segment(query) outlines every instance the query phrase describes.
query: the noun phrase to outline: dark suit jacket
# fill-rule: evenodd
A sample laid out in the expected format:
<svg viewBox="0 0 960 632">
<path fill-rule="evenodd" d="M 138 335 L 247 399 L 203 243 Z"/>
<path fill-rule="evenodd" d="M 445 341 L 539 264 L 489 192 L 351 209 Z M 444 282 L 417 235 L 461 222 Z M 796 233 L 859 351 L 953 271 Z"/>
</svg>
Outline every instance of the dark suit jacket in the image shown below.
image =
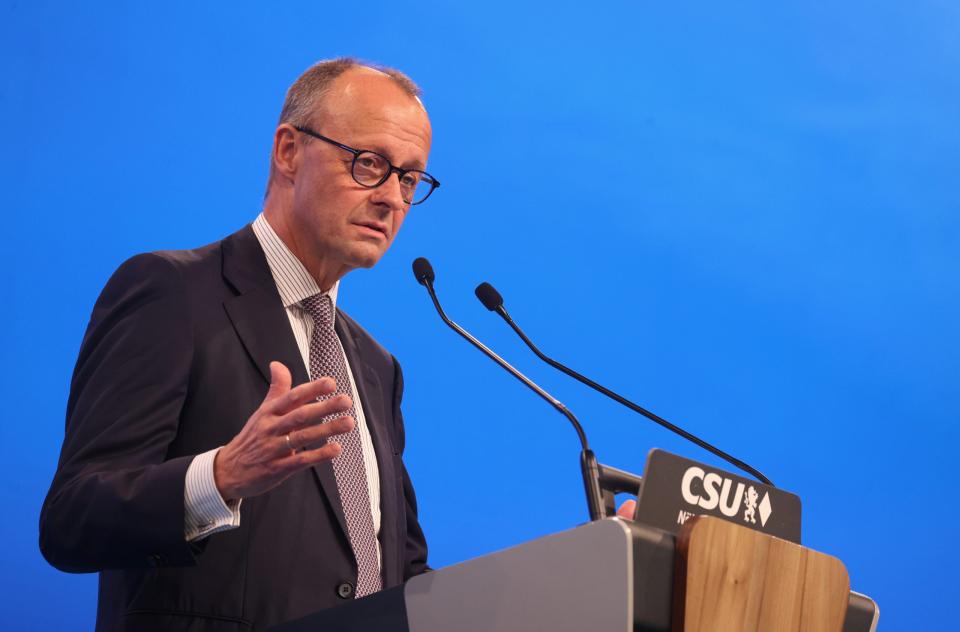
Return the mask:
<svg viewBox="0 0 960 632">
<path fill-rule="evenodd" d="M 66 432 L 59 465 L 40 517 L 40 547 L 48 562 L 69 572 L 101 572 L 97 630 L 254 630 L 344 602 L 340 594 L 356 584 L 356 564 L 346 536 L 345 521 L 330 462 L 297 474 L 270 492 L 242 501 L 240 528 L 212 535 L 196 545 L 184 541 L 184 479 L 193 456 L 229 442 L 259 405 L 268 390 L 270 360 L 282 361 L 292 372 L 295 385 L 306 381 L 308 376 L 259 242 L 249 226 L 224 240 L 196 250 L 160 252 L 136 256 L 119 267 L 97 301 L 76 363 L 67 410 Z M 400 408 L 403 378 L 396 360 L 351 319 L 338 310 L 336 328 L 352 368 L 376 452 L 380 475 L 382 519 L 380 537 L 385 588 L 426 570 L 426 545 L 418 522 L 414 494 L 402 460 L 404 431 Z"/>
</svg>

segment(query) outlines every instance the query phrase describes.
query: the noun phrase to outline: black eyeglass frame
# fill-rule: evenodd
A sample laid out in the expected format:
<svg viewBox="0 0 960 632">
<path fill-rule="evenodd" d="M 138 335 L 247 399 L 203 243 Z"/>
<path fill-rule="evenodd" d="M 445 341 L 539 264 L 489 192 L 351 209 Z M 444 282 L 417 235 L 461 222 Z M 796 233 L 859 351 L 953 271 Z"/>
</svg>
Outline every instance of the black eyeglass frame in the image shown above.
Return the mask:
<svg viewBox="0 0 960 632">
<path fill-rule="evenodd" d="M 370 150 L 357 149 L 344 144 L 322 135 L 307 127 L 293 126 L 297 131 L 330 144 L 353 154 L 353 160 L 351 166 L 351 175 L 358 184 L 367 188 L 377 188 L 386 182 L 394 172 L 398 174 L 400 181 L 408 173 L 420 174 L 420 182 L 426 181 L 430 185 L 430 189 L 422 199 L 416 202 L 405 200 L 403 201 L 412 206 L 424 203 L 441 184 L 438 180 L 423 170 L 415 169 L 404 169 L 393 165 L 387 157 L 377 152 Z M 367 184 L 359 180 L 355 174 L 356 163 L 359 156 L 366 153 L 373 154 L 383 159 L 389 168 L 376 184 Z"/>
</svg>

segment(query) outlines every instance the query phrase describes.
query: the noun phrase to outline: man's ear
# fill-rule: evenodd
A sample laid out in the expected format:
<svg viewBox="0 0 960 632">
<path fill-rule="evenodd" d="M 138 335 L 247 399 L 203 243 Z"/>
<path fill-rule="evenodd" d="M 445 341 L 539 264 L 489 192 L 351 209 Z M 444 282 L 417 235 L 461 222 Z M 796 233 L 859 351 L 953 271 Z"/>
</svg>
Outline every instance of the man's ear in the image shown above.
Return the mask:
<svg viewBox="0 0 960 632">
<path fill-rule="evenodd" d="M 299 162 L 299 153 L 302 146 L 296 142 L 298 133 L 291 125 L 285 123 L 278 126 L 275 132 L 272 154 L 272 164 L 274 175 L 282 181 L 294 182 Z"/>
</svg>

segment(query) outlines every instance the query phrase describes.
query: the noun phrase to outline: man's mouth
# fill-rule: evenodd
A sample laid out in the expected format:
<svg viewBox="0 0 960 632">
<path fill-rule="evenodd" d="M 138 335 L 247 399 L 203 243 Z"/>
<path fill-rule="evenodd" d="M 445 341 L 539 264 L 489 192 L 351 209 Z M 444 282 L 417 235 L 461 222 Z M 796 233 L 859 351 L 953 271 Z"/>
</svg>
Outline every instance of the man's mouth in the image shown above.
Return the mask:
<svg viewBox="0 0 960 632">
<path fill-rule="evenodd" d="M 388 229 L 385 223 L 373 221 L 361 221 L 359 222 L 355 222 L 355 225 L 380 234 L 385 239 L 389 238 Z"/>
</svg>

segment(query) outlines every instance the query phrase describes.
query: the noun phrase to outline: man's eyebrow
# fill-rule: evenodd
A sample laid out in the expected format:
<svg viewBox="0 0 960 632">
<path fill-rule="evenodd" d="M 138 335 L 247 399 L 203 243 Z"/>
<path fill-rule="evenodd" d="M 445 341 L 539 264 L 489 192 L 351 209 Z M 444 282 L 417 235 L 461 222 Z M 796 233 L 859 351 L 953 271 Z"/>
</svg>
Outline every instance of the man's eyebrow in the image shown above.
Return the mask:
<svg viewBox="0 0 960 632">
<path fill-rule="evenodd" d="M 386 157 L 393 165 L 406 169 L 410 169 L 423 170 L 425 165 L 416 159 L 413 163 L 409 163 L 413 166 L 405 166 L 401 163 L 397 163 L 384 146 L 376 144 L 371 144 L 370 146 L 364 147 L 359 147 L 357 149 L 373 151 Z"/>
</svg>

